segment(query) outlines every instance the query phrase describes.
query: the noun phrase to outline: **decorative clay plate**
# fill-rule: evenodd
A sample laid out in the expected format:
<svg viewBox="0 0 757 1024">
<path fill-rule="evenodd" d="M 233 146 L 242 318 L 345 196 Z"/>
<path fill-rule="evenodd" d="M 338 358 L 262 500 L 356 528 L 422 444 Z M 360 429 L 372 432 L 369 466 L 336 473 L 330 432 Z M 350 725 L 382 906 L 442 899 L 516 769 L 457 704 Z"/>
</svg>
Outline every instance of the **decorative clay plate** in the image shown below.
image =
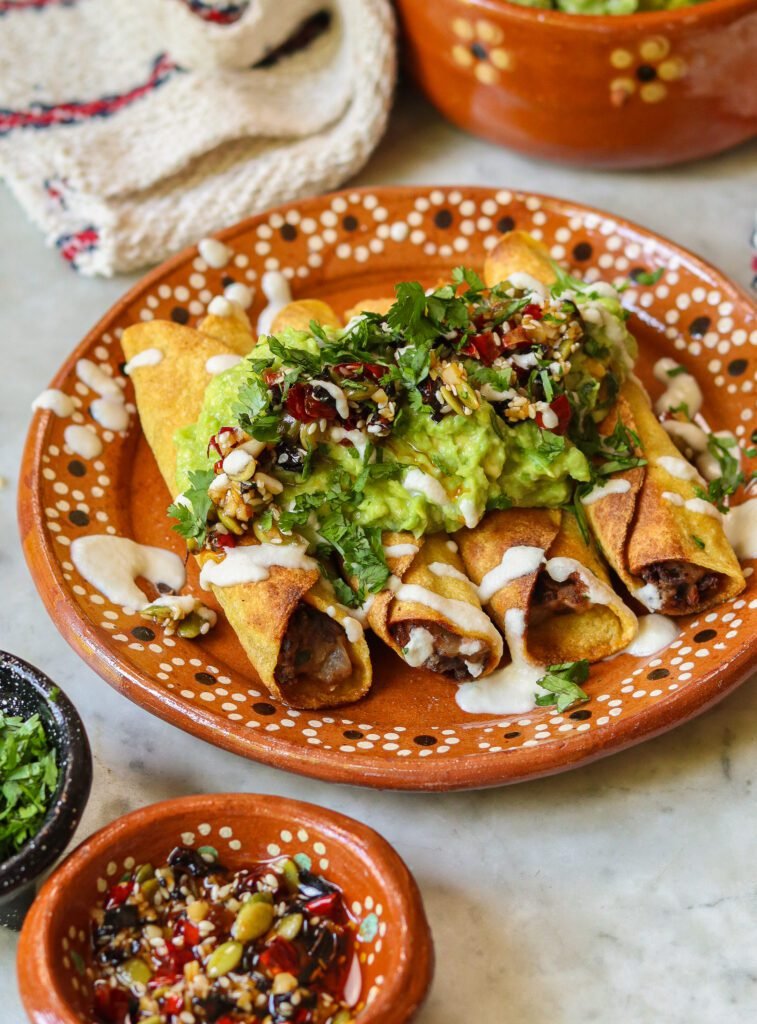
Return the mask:
<svg viewBox="0 0 757 1024">
<path fill-rule="evenodd" d="M 754 660 L 757 613 L 757 587 L 752 567 L 746 566 L 748 589 L 736 600 L 702 616 L 679 620 L 681 634 L 668 649 L 646 660 L 625 655 L 593 668 L 587 687 L 590 702 L 562 715 L 547 707 L 520 717 L 467 716 L 455 703 L 453 685 L 424 672 L 410 669 L 390 652 L 373 644 L 374 682 L 370 695 L 357 704 L 323 714 L 293 710 L 271 699 L 256 677 L 226 622 L 198 641 L 166 637 L 109 603 L 77 574 L 69 558 L 70 541 L 84 534 L 107 532 L 184 552 L 164 513 L 169 497 L 133 412 L 127 431 L 116 435 L 92 423 L 87 408 L 95 396 L 75 375 L 76 360 L 85 356 L 120 381 L 129 397 L 132 386 L 122 374 L 121 332 L 132 322 L 160 317 L 195 324 L 211 298 L 232 280 L 255 286 L 264 270 L 281 270 L 291 281 L 295 297 L 321 297 L 341 313 L 359 300 L 391 294 L 395 281 L 414 278 L 429 286 L 461 262 L 479 269 L 498 234 L 518 226 L 546 242 L 553 257 L 589 279 L 633 280 L 636 270 L 665 267 L 664 278 L 654 286 L 633 285 L 624 293 L 641 350 L 638 373 L 655 394 L 661 389 L 650 372 L 655 359 L 667 354 L 682 359 L 701 384 L 710 427 L 731 430 L 748 446 L 754 443 L 757 312 L 747 296 L 698 258 L 635 225 L 570 202 L 515 192 L 460 187 L 379 189 L 339 193 L 281 208 L 228 229 L 219 236 L 236 254 L 224 271 L 211 269 L 191 248 L 149 274 L 89 333 L 52 382 L 75 400 L 74 421 L 95 426 L 105 449 L 89 462 L 73 454 L 63 442 L 67 421 L 44 411 L 35 415 L 29 435 L 20 490 L 20 518 L 24 547 L 32 574 L 52 617 L 67 640 L 108 683 L 168 722 L 244 756 L 331 781 L 405 789 L 449 789 L 502 784 L 561 770 L 618 750 L 674 726 L 708 707 L 743 680 Z M 189 584 L 199 593 L 196 566 L 189 564 Z M 254 320 L 265 301 L 258 293 L 251 313 Z"/>
</svg>

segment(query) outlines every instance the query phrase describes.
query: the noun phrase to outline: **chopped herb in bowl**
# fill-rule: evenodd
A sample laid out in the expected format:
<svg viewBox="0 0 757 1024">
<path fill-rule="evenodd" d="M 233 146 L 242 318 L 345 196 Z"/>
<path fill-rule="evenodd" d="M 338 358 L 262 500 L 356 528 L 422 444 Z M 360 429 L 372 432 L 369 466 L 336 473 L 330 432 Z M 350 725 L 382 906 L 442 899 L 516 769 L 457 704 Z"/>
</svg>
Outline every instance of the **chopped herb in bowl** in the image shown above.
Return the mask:
<svg viewBox="0 0 757 1024">
<path fill-rule="evenodd" d="M 57 785 L 59 775 L 55 749 L 48 738 L 38 713 L 28 718 L 7 715 L 0 711 L 0 862 L 16 854 L 22 846 L 37 833 L 44 819 Z"/>
</svg>

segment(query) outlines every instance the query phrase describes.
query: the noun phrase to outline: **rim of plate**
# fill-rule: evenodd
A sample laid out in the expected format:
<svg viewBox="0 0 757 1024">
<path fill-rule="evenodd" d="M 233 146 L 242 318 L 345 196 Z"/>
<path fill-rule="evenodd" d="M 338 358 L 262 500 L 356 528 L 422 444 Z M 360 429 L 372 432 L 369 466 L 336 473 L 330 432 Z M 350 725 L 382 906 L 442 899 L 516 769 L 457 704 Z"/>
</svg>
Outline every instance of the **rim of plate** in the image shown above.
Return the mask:
<svg viewBox="0 0 757 1024">
<path fill-rule="evenodd" d="M 48 423 L 39 412 L 32 419 L 22 457 L 24 470 L 19 479 L 18 520 L 28 568 L 49 615 L 67 642 L 101 678 L 132 701 L 171 724 L 214 745 L 258 762 L 317 779 L 382 789 L 446 791 L 497 786 L 545 776 L 582 765 L 650 739 L 709 709 L 744 681 L 757 662 L 757 634 L 736 644 L 702 680 L 696 678 L 640 711 L 627 713 L 603 728 L 570 733 L 569 737 L 542 745 L 510 747 L 494 752 L 447 754 L 441 759 L 388 758 L 375 752 L 344 752 L 287 740 L 286 734 L 251 730 L 197 704 L 189 704 L 122 657 L 99 634 L 96 626 L 72 597 L 51 538 L 45 532 L 40 483 L 43 447 Z M 718 287 L 735 300 L 757 309 L 749 294 L 710 263 L 671 240 L 622 217 L 576 201 L 502 186 L 487 187 L 457 184 L 349 188 L 274 207 L 214 233 L 212 237 L 229 244 L 275 214 L 321 208 L 338 197 L 376 195 L 387 205 L 439 191 L 459 191 L 485 199 L 507 190 L 513 197 L 538 200 L 560 216 L 569 216 L 572 211 L 595 216 L 600 223 L 610 221 L 655 245 L 639 257 L 640 263 L 664 248 L 702 276 L 717 280 Z M 62 364 L 48 386 L 56 388 L 122 311 L 173 271 L 197 258 L 197 244 L 186 248 L 147 273 L 122 296 L 91 329 Z M 311 713 L 339 714 L 354 705 Z M 491 716 L 492 725 L 503 718 L 523 716 Z"/>
</svg>

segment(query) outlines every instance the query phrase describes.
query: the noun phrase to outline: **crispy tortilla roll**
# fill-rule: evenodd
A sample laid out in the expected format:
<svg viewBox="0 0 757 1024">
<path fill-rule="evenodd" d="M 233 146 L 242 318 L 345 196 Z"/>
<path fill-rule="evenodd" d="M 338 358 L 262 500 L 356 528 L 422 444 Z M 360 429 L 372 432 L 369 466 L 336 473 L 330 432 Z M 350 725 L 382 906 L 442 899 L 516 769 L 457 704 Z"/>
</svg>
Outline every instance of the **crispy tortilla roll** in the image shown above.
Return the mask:
<svg viewBox="0 0 757 1024">
<path fill-rule="evenodd" d="M 301 552 L 292 557 L 292 544 L 253 544 L 233 547 L 223 559 L 206 552 L 199 556 L 207 582 L 223 610 L 262 682 L 278 697 L 302 708 L 319 708 L 357 700 L 370 689 L 372 675 L 369 651 L 359 623 L 336 601 L 329 585 L 322 579 L 316 562 Z M 206 368 L 207 358 L 230 353 L 226 344 L 192 329 L 157 320 L 127 328 L 121 342 L 128 360 L 148 349 L 156 349 L 163 355 L 159 362 L 133 367 L 131 372 L 142 428 L 172 496 L 177 495 L 174 431 L 197 420 L 210 376 Z M 245 562 L 257 560 L 255 582 L 233 582 L 236 568 L 245 576 Z M 217 569 L 208 562 L 225 565 L 223 586 L 211 581 Z"/>
<path fill-rule="evenodd" d="M 323 301 L 315 299 L 306 299 L 291 302 L 284 306 L 275 316 L 271 324 L 270 333 L 274 335 L 287 328 L 298 330 L 307 330 L 311 321 L 315 320 L 324 327 L 340 327 L 341 323 L 333 309 Z"/>
<path fill-rule="evenodd" d="M 551 664 L 585 659 L 595 661 L 617 652 L 627 645 L 636 633 L 636 618 L 611 589 L 607 572 L 595 550 L 584 542 L 577 523 L 571 514 L 547 509 L 510 509 L 491 513 L 474 529 L 460 531 L 457 538 L 468 574 L 478 587 L 479 596 L 496 623 L 504 630 L 506 612 L 512 608 L 521 611 L 526 619 L 525 655 L 535 663 Z"/>
<path fill-rule="evenodd" d="M 513 274 L 525 274 L 549 286 L 555 279 L 555 272 L 548 251 L 541 243 L 525 231 L 513 230 L 501 236 L 494 247 L 487 256 L 484 267 L 484 281 L 488 287 L 492 287 L 512 277 Z"/>
<path fill-rule="evenodd" d="M 442 674 L 461 683 L 487 674 L 495 669 L 501 658 L 503 646 L 501 637 L 482 608 L 471 581 L 466 577 L 456 543 L 443 534 L 429 535 L 421 542 L 413 540 L 412 535 L 387 534 L 384 538 L 387 560 L 397 582 L 376 597 L 368 613 L 368 621 L 373 629 L 407 664 Z"/>
<path fill-rule="evenodd" d="M 633 595 L 650 610 L 673 615 L 696 614 L 735 596 L 746 586 L 742 571 L 723 530 L 721 515 L 712 504 L 697 495 L 696 487 L 704 484 L 696 470 L 683 457 L 657 419 L 645 392 L 634 380 L 624 383 L 617 406 L 600 427 L 601 434 L 611 434 L 620 418 L 626 427 L 637 435 L 646 466 L 614 474 L 607 487 L 588 495 L 583 501 L 587 518 L 606 558 Z"/>
<path fill-rule="evenodd" d="M 221 316 L 214 314 L 207 314 L 199 324 L 198 328 L 201 333 L 221 341 L 234 353 L 241 356 L 247 355 L 254 346 L 256 340 L 247 314 L 239 304 L 232 302 L 228 302 L 230 314 L 226 316 Z"/>
</svg>

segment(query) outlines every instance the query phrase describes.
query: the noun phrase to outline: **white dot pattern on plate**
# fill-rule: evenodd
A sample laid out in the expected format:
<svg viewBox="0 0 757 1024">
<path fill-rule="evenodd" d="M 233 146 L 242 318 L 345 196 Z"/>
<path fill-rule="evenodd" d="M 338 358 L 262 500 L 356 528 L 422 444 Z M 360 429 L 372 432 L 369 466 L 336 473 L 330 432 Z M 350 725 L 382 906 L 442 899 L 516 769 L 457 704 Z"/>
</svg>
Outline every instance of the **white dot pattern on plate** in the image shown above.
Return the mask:
<svg viewBox="0 0 757 1024">
<path fill-rule="evenodd" d="M 357 260 L 356 275 L 419 260 L 430 283 L 462 260 L 479 269 L 498 234 L 519 227 L 542 237 L 554 256 L 588 279 L 632 280 L 623 300 L 631 312 L 643 312 L 645 336 L 661 351 L 677 350 L 703 384 L 728 390 L 733 400 L 718 406 L 716 426 L 732 429 L 747 449 L 754 426 L 750 395 L 757 377 L 757 363 L 751 349 L 757 342 L 757 323 L 742 301 L 701 264 L 637 230 L 595 212 L 563 207 L 559 202 L 509 191 L 436 188 L 420 192 L 402 214 L 395 200 L 370 192 L 333 195 L 265 217 L 225 238 L 235 255 L 223 272 L 197 264 L 196 250 L 163 280 L 142 291 L 91 344 L 87 356 L 119 382 L 131 402 L 131 384 L 122 376 L 119 337 L 126 325 L 138 319 L 141 311 L 185 324 L 205 308 L 199 293 L 222 294 L 225 279 L 252 282 L 275 264 L 297 280 L 297 297 L 318 296 L 322 280 L 351 271 L 346 260 Z M 487 759 L 510 755 L 513 750 L 586 741 L 585 733 L 602 733 L 623 718 L 674 700 L 676 692 L 715 678 L 726 655 L 754 635 L 757 618 L 750 602 L 742 619 L 728 620 L 728 605 L 707 615 L 707 626 L 681 619 L 681 643 L 694 651 L 688 660 L 671 649 L 642 663 L 626 657 L 595 671 L 587 686 L 592 701 L 560 717 L 547 708 L 511 723 L 463 718 L 454 706 L 449 684 L 439 684 L 449 706 L 449 717 L 421 727 L 390 720 L 355 723 L 348 707 L 321 720 L 287 709 L 230 666 L 209 664 L 203 643 L 168 637 L 107 601 L 80 578 L 67 558 L 71 539 L 88 532 L 122 532 L 121 514 L 107 507 L 108 488 L 119 481 L 124 450 L 138 424 L 133 416 L 127 434 L 104 437 L 103 456 L 90 466 L 63 451 L 64 421 L 49 417 L 37 486 L 53 557 L 60 563 L 68 594 L 103 643 L 154 687 L 164 688 L 185 714 L 221 722 L 252 750 L 295 748 L 355 764 L 402 764 L 472 756 Z M 89 421 L 88 406 L 94 396 L 71 372 L 60 386 L 76 398 L 81 417 Z M 639 271 L 666 267 L 664 278 L 653 287 L 637 281 Z M 254 320 L 264 299 L 258 294 L 250 314 Z M 757 589 L 750 574 L 748 600 Z"/>
</svg>

